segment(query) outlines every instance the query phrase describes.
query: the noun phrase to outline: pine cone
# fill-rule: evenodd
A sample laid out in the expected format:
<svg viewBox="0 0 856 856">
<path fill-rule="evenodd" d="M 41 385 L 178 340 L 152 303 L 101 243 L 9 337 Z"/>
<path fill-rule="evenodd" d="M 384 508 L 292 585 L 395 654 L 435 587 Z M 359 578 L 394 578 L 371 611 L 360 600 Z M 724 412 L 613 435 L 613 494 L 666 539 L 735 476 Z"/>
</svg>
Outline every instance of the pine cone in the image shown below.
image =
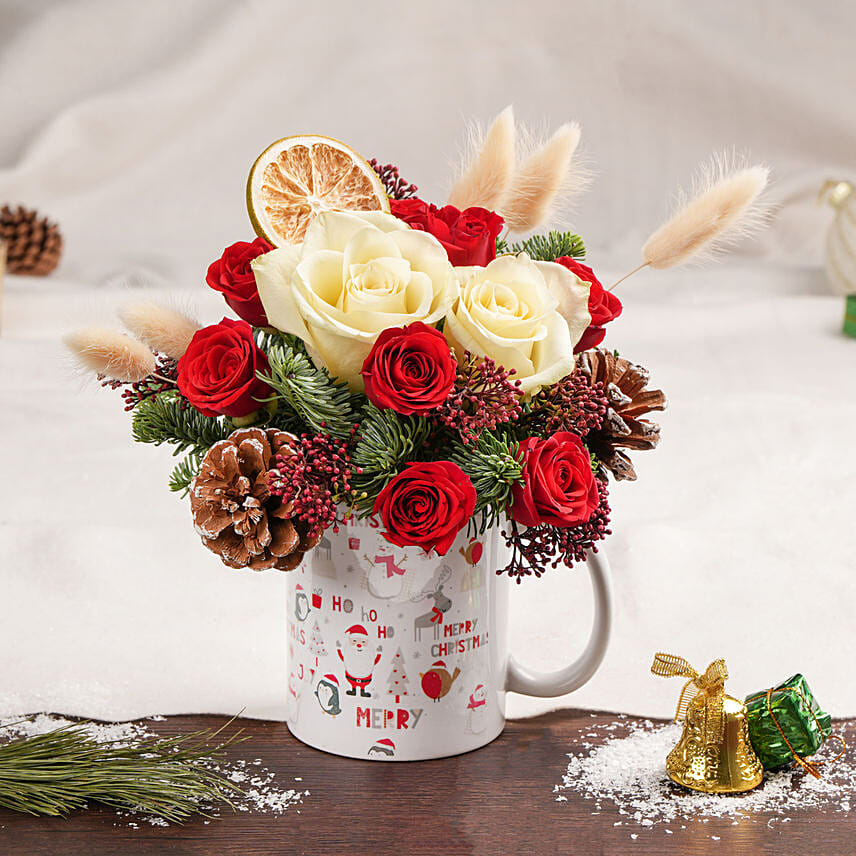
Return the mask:
<svg viewBox="0 0 856 856">
<path fill-rule="evenodd" d="M 581 353 L 577 359 L 578 368 L 594 383 L 601 382 L 609 407 L 600 428 L 589 433 L 586 438 L 586 445 L 612 473 L 617 480 L 636 480 L 636 472 L 629 458 L 621 449 L 654 449 L 660 440 L 660 425 L 638 418 L 650 411 L 665 410 L 667 402 L 662 390 L 645 390 L 650 376 L 646 369 L 602 350 L 596 349 Z"/>
<path fill-rule="evenodd" d="M 268 472 L 271 461 L 276 454 L 288 454 L 287 444 L 294 436 L 276 429 L 247 428 L 236 430 L 227 439 L 215 443 L 204 457 L 200 471 L 191 486 L 190 497 L 195 526 L 209 550 L 218 554 L 226 565 L 233 568 L 292 570 L 300 563 L 305 553 L 317 544 L 319 537 L 308 538 L 308 525 L 291 517 L 293 503 L 283 504 L 279 498 L 271 494 L 268 483 Z"/>
<path fill-rule="evenodd" d="M 45 218 L 41 218 L 36 211 L 18 206 L 16 211 L 5 204 L 0 212 L 0 238 L 7 244 L 7 268 L 9 273 L 20 275 L 45 276 L 55 269 L 59 261 L 62 248 L 62 237 L 56 224 L 51 223 Z"/>
</svg>

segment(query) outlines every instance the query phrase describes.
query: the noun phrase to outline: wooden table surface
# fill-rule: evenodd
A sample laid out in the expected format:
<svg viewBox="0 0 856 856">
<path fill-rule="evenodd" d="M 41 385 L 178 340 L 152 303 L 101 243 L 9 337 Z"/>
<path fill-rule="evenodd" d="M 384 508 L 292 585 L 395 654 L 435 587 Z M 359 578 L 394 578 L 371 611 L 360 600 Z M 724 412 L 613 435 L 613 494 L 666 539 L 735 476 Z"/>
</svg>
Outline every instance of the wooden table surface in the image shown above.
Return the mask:
<svg viewBox="0 0 856 856">
<path fill-rule="evenodd" d="M 247 720 L 239 722 L 253 738 L 230 752 L 233 758 L 262 758 L 282 788 L 306 788 L 311 795 L 281 815 L 224 812 L 206 824 L 202 818 L 164 828 L 141 823 L 133 829 L 112 810 L 98 809 L 77 813 L 65 819 L 33 818 L 0 809 L 0 852 L 5 856 L 133 856 L 149 854 L 204 854 L 254 856 L 269 854 L 345 854 L 413 856 L 420 854 L 510 856 L 514 854 L 682 854 L 776 854 L 780 856 L 852 856 L 856 851 L 856 817 L 848 813 L 792 812 L 788 823 L 767 824 L 764 814 L 757 823 L 721 818 L 670 825 L 674 834 L 666 835 L 662 824 L 647 828 L 632 824 L 605 799 L 598 815 L 593 802 L 566 790 L 567 801 L 557 802 L 553 790 L 567 768 L 566 752 L 577 750 L 593 724 L 613 722 L 615 717 L 568 709 L 525 721 L 509 722 L 502 737 L 481 750 L 455 758 L 415 763 L 380 763 L 342 759 L 308 748 L 291 737 L 284 724 Z M 221 717 L 174 717 L 161 722 L 145 721 L 146 726 L 166 736 L 221 724 Z"/>
</svg>

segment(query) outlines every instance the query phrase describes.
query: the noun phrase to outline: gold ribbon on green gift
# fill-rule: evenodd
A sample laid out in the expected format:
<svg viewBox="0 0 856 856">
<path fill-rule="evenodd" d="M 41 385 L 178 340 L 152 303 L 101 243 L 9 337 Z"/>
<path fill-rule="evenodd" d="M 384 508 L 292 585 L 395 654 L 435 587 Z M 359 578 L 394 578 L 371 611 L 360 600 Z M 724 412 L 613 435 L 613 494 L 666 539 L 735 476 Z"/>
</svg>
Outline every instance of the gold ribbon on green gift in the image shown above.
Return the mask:
<svg viewBox="0 0 856 856">
<path fill-rule="evenodd" d="M 764 692 L 757 694 L 746 699 L 747 704 L 764 696 L 769 717 L 776 727 L 796 763 L 817 779 L 821 779 L 821 772 L 820 767 L 825 764 L 832 764 L 841 758 L 847 750 L 847 743 L 841 735 L 831 733 L 826 739 L 834 739 L 839 741 L 841 747 L 839 753 L 833 758 L 825 760 L 811 760 L 798 754 L 788 738 L 773 710 L 772 701 L 773 694 L 788 691 L 796 693 L 802 701 L 805 708 L 812 716 L 823 739 L 824 732 L 823 727 L 814 711 L 813 707 L 800 689 L 795 686 L 789 687 L 770 688 Z"/>
<path fill-rule="evenodd" d="M 723 658 L 711 661 L 704 673 L 700 673 L 685 659 L 671 654 L 657 653 L 651 667 L 651 672 L 656 675 L 666 677 L 684 677 L 689 678 L 680 692 L 674 721 L 684 720 L 691 703 L 700 696 L 704 697 L 705 721 L 706 733 L 717 739 L 721 739 L 724 731 L 725 719 L 723 710 L 724 684 L 728 677 L 727 667 Z"/>
</svg>

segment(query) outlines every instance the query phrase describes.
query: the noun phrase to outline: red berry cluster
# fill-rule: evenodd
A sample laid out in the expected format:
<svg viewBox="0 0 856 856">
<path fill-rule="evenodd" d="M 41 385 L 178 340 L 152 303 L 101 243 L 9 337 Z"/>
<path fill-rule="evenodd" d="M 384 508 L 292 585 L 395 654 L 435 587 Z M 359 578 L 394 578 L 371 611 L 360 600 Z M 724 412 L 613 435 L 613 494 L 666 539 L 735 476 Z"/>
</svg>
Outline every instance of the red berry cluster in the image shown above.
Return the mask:
<svg viewBox="0 0 856 856">
<path fill-rule="evenodd" d="M 495 361 L 488 357 L 477 357 L 466 351 L 463 364 L 458 366 L 454 388 L 436 416 L 438 422 L 458 432 L 465 445 L 476 443 L 482 431 L 495 429 L 498 425 L 518 419 L 522 412 L 521 401 L 523 397 L 520 380 L 511 380 L 515 372 L 496 365 Z"/>
<path fill-rule="evenodd" d="M 372 167 L 379 177 L 384 185 L 388 197 L 392 199 L 404 199 L 414 196 L 418 190 L 417 186 L 404 180 L 400 176 L 398 167 L 392 164 L 380 164 L 376 158 L 373 158 L 367 162 Z"/>
<path fill-rule="evenodd" d="M 147 377 L 135 383 L 128 383 L 112 379 L 101 377 L 101 386 L 113 389 L 124 388 L 121 394 L 125 404 L 124 410 L 127 412 L 132 410 L 145 399 L 153 397 L 163 392 L 175 389 L 177 385 L 177 361 L 163 355 L 158 355 L 155 371 Z M 182 405 L 187 404 L 182 398 Z"/>
<path fill-rule="evenodd" d="M 570 568 L 573 564 L 585 561 L 588 550 L 597 551 L 596 542 L 611 534 L 609 520 L 611 511 L 608 500 L 607 480 L 598 477 L 599 504 L 587 522 L 575 527 L 558 527 L 547 525 L 524 528 L 519 527 L 513 520 L 509 520 L 509 528 L 502 532 L 508 547 L 512 548 L 512 557 L 506 569 L 498 570 L 497 574 L 506 573 L 520 583 L 525 576 L 534 575 L 539 578 L 551 565 L 555 569 L 560 563 Z"/>
<path fill-rule="evenodd" d="M 592 383 L 590 378 L 577 368 L 573 373 L 542 391 L 537 397 L 534 403 L 537 409 L 541 411 L 545 419 L 544 430 L 547 436 L 560 431 L 569 431 L 583 437 L 592 431 L 600 429 L 607 412 L 609 405 L 601 382 Z"/>
<path fill-rule="evenodd" d="M 333 524 L 333 531 L 338 531 L 337 505 L 351 492 L 351 477 L 361 469 L 352 468 L 348 441 L 341 441 L 326 434 L 303 434 L 280 450 L 274 459 L 272 468 L 268 471 L 268 484 L 272 495 L 280 497 L 283 503 L 292 505 L 292 516 L 304 522 L 308 527 L 308 537 L 315 537 Z M 356 427 L 351 432 L 353 437 Z"/>
</svg>

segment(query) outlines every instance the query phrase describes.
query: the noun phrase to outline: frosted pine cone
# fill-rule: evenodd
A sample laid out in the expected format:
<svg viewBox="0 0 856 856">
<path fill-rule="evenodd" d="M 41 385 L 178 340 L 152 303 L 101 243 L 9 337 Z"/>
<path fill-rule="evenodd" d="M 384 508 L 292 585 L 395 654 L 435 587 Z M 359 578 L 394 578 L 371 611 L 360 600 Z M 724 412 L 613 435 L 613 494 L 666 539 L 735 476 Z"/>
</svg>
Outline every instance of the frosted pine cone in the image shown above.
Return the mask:
<svg viewBox="0 0 856 856">
<path fill-rule="evenodd" d="M 586 444 L 617 480 L 636 480 L 636 473 L 630 458 L 621 449 L 643 450 L 655 448 L 660 438 L 660 425 L 639 417 L 651 411 L 663 411 L 666 407 L 666 399 L 662 390 L 648 390 L 649 373 L 646 369 L 600 349 L 582 352 L 577 359 L 578 368 L 594 383 L 601 382 L 609 406 L 600 429 L 591 431 L 586 437 Z"/>
<path fill-rule="evenodd" d="M 309 537 L 307 525 L 292 517 L 293 503 L 285 504 L 270 492 L 267 473 L 274 455 L 288 455 L 287 444 L 294 439 L 292 435 L 276 429 L 247 428 L 237 430 L 227 439 L 214 444 L 203 459 L 200 472 L 191 486 L 190 497 L 195 527 L 208 549 L 217 554 L 226 565 L 233 568 L 292 570 L 300 563 L 305 553 L 317 544 L 319 537 Z"/>
</svg>

